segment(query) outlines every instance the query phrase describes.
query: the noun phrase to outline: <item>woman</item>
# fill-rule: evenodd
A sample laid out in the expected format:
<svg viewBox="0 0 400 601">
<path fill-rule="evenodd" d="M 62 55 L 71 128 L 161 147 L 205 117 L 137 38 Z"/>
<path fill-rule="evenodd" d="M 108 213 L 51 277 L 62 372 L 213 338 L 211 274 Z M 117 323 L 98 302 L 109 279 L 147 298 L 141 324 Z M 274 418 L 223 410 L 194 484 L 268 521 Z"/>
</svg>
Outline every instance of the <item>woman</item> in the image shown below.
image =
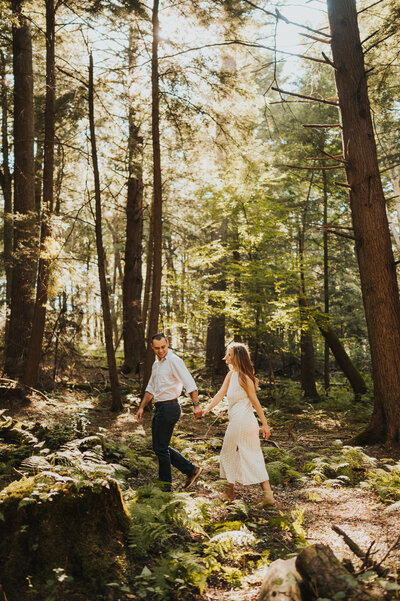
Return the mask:
<svg viewBox="0 0 400 601">
<path fill-rule="evenodd" d="M 203 412 L 204 416 L 227 396 L 228 404 L 229 425 L 226 431 L 220 457 L 220 475 L 228 482 L 225 493 L 224 499 L 230 501 L 234 500 L 234 486 L 236 482 L 246 485 L 260 483 L 263 493 L 263 504 L 276 504 L 270 485 L 259 438 L 259 428 L 257 420 L 254 414 L 254 408 L 262 424 L 262 434 L 265 439 L 269 438 L 271 432 L 256 394 L 257 382 L 254 373 L 254 369 L 247 346 L 241 343 L 234 342 L 228 346 L 224 359 L 230 369 L 220 389 Z"/>
</svg>

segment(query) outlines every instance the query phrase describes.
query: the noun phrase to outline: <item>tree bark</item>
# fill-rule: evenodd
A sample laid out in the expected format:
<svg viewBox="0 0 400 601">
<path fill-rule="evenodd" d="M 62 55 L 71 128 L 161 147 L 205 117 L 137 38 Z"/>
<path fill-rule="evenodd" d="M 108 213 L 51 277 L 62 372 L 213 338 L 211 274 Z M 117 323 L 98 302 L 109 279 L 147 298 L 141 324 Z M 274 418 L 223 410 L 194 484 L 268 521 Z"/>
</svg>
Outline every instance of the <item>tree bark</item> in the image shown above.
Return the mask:
<svg viewBox="0 0 400 601">
<path fill-rule="evenodd" d="M 56 77 L 55 72 L 55 7 L 54 0 L 46 0 L 46 88 L 45 111 L 45 128 L 43 178 L 43 207 L 44 213 L 42 217 L 40 252 L 35 306 L 31 334 L 24 375 L 24 383 L 32 388 L 36 385 L 41 357 L 46 318 L 48 295 L 49 281 L 53 258 L 50 251 L 52 238 L 51 220 L 54 204 L 54 160 L 56 99 L 55 94 Z"/>
<path fill-rule="evenodd" d="M 143 184 L 139 179 L 132 177 L 128 180 L 127 215 L 126 244 L 125 251 L 125 267 L 123 283 L 123 327 L 124 349 L 124 364 L 121 370 L 125 373 L 133 372 L 138 374 L 145 352 L 144 335 L 141 304 L 142 277 L 141 270 L 142 262 L 141 258 L 142 246 L 143 214 Z"/>
<path fill-rule="evenodd" d="M 145 284 L 143 298 L 142 318 L 145 335 L 145 339 L 147 339 L 148 323 L 148 314 L 150 302 L 153 265 L 153 212 L 154 200 L 153 200 L 150 207 L 149 228 L 146 257 L 146 265 Z"/>
<path fill-rule="evenodd" d="M 5 338 L 6 340 L 8 337 L 9 319 L 11 296 L 12 262 L 13 244 L 13 217 L 12 194 L 12 177 L 10 172 L 9 163 L 8 121 L 8 84 L 6 74 L 6 59 L 4 53 L 0 49 L 1 104 L 2 116 L 1 134 L 2 144 L 2 168 L 0 172 L 1 185 L 4 199 L 4 258 L 6 278 L 6 315 Z"/>
<path fill-rule="evenodd" d="M 327 178 L 326 171 L 322 171 L 323 187 L 323 226 L 324 224 L 323 237 L 324 263 L 323 275 L 324 281 L 324 311 L 327 316 L 329 315 L 329 259 L 328 236 L 328 232 L 327 228 L 328 222 L 328 201 Z M 326 338 L 324 344 L 324 384 L 325 392 L 327 392 L 330 385 L 329 362 L 329 344 Z"/>
<path fill-rule="evenodd" d="M 158 58 L 159 32 L 159 0 L 154 0 L 152 14 L 153 37 L 152 42 L 152 133 L 153 155 L 153 209 L 152 213 L 153 221 L 153 267 L 151 300 L 147 339 L 147 344 L 143 383 L 145 387 L 150 377 L 154 356 L 150 343 L 151 338 L 158 330 L 161 290 L 162 262 L 162 188 L 159 120 L 159 106 L 160 102 L 159 85 Z"/>
<path fill-rule="evenodd" d="M 123 320 L 124 364 L 121 370 L 125 373 L 133 372 L 138 374 L 145 355 L 145 343 L 141 299 L 143 281 L 142 274 L 142 249 L 143 227 L 143 175 L 141 153 L 141 139 L 139 135 L 139 128 L 135 123 L 135 117 L 133 105 L 133 99 L 130 95 L 129 116 L 128 169 L 127 204 L 126 209 L 127 222 L 126 227 L 125 258 L 125 266 L 123 282 Z M 129 72 L 131 76 L 134 68 L 134 36 L 133 27 L 131 24 L 129 40 Z"/>
<path fill-rule="evenodd" d="M 113 335 L 110 306 L 107 284 L 105 267 L 106 261 L 102 235 L 102 221 L 101 200 L 100 181 L 95 132 L 94 109 L 93 57 L 90 53 L 89 78 L 89 120 L 95 192 L 95 225 L 99 278 L 104 327 L 105 342 L 112 398 L 111 410 L 118 411 L 123 408 L 117 370 L 113 341 Z"/>
<path fill-rule="evenodd" d="M 343 146 L 347 179 L 350 189 L 350 202 L 363 299 L 370 344 L 374 387 L 374 409 L 369 426 L 363 440 L 400 443 L 400 304 L 397 279 L 383 192 L 378 163 L 376 145 L 371 117 L 363 55 L 357 21 L 356 0 L 328 0 L 327 5 L 332 38 L 331 44 L 341 116 Z"/>
<path fill-rule="evenodd" d="M 37 246 L 37 216 L 35 210 L 34 167 L 34 116 L 33 93 L 32 48 L 30 27 L 22 11 L 23 0 L 12 0 L 13 18 L 13 60 L 14 82 L 14 210 L 17 218 L 14 224 L 14 247 L 11 294 L 10 320 L 5 352 L 5 371 L 11 377 L 18 377 L 22 374 L 24 361 L 32 323 L 34 304 L 34 295 L 38 247 Z"/>
<path fill-rule="evenodd" d="M 306 299 L 304 265 L 304 230 L 299 230 L 299 263 L 300 273 L 299 296 L 300 324 L 300 335 L 301 365 L 301 387 L 306 398 L 317 402 L 320 398 L 316 387 L 315 364 L 313 341 L 310 323 L 310 316 L 308 304 Z"/>
<path fill-rule="evenodd" d="M 213 375 L 220 375 L 226 373 L 226 366 L 223 360 L 225 353 L 225 325 L 224 302 L 221 298 L 226 289 L 225 264 L 223 260 L 219 260 L 213 267 L 210 274 L 213 279 L 209 288 L 209 298 L 208 303 L 210 311 L 210 315 L 208 322 L 206 344 L 206 369 Z M 212 231 L 212 241 L 220 240 L 222 242 L 226 242 L 226 223 L 223 223 L 220 229 Z"/>
</svg>

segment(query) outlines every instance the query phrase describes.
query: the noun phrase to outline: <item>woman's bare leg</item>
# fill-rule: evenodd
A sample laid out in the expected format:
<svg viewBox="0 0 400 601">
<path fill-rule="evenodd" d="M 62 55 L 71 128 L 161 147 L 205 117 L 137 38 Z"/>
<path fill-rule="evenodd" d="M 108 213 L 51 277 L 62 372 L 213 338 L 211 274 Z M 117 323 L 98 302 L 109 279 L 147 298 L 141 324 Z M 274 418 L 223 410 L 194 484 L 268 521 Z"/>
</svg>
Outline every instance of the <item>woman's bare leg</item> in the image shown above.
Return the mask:
<svg viewBox="0 0 400 601">
<path fill-rule="evenodd" d="M 227 483 L 225 489 L 225 490 L 222 496 L 223 500 L 228 501 L 233 501 L 234 499 L 234 484 Z"/>
<path fill-rule="evenodd" d="M 260 484 L 260 485 L 263 491 L 263 503 L 268 504 L 275 505 L 276 503 L 270 484 L 269 480 L 267 480 L 261 483 Z"/>
</svg>

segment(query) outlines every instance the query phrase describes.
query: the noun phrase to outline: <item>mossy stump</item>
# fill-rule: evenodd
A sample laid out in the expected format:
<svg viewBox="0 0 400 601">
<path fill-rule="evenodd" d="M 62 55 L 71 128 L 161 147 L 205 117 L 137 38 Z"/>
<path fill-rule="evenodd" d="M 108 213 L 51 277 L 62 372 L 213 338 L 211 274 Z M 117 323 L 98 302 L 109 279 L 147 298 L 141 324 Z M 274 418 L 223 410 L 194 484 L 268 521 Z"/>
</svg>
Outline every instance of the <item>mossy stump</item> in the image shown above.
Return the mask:
<svg viewBox="0 0 400 601">
<path fill-rule="evenodd" d="M 61 571 L 73 580 L 70 588 L 90 598 L 105 591 L 108 582 L 123 581 L 126 562 L 124 542 L 130 523 L 117 483 L 103 479 L 89 480 L 79 484 L 71 479 L 59 481 L 52 474 L 21 479 L 11 484 L 0 493 L 0 584 L 9 601 L 47 598 L 49 583 L 54 582 L 56 569 Z"/>
</svg>

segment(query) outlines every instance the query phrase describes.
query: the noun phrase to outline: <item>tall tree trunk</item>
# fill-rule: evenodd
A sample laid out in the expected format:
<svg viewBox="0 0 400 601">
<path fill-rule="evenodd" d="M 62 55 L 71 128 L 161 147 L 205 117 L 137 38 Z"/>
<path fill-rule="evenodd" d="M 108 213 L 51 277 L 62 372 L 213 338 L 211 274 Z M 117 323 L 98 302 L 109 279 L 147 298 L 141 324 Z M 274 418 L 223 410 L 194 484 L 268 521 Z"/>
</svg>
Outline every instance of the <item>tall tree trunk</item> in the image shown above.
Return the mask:
<svg viewBox="0 0 400 601">
<path fill-rule="evenodd" d="M 12 0 L 13 18 L 13 60 L 14 82 L 14 210 L 17 218 L 14 224 L 14 250 L 11 293 L 10 321 L 5 351 L 5 370 L 9 376 L 13 377 L 22 375 L 24 361 L 33 317 L 37 256 L 37 217 L 35 211 L 34 166 L 34 125 L 32 47 L 30 27 L 22 11 L 22 0 Z"/>
<path fill-rule="evenodd" d="M 350 187 L 350 202 L 363 299 L 370 344 L 374 387 L 374 411 L 364 439 L 370 441 L 387 441 L 399 443 L 400 439 L 400 304 L 396 271 L 385 207 L 385 202 L 379 170 L 375 140 L 371 117 L 363 55 L 358 27 L 356 4 L 355 0 L 328 0 L 327 4 L 332 38 L 331 44 L 341 116 L 343 145 L 347 180 Z"/>
<path fill-rule="evenodd" d="M 162 263 L 162 191 L 161 168 L 160 142 L 159 125 L 159 84 L 158 61 L 159 29 L 159 0 L 154 0 L 153 4 L 152 19 L 153 32 L 152 47 L 152 132 L 153 154 L 153 209 L 152 213 L 153 221 L 153 269 L 151 303 L 148 327 L 147 344 L 144 371 L 144 378 L 143 382 L 145 387 L 150 376 L 154 357 L 152 349 L 150 345 L 151 338 L 158 330 L 161 289 Z"/>
<path fill-rule="evenodd" d="M 6 61 L 3 51 L 0 51 L 1 100 L 2 120 L 1 130 L 2 150 L 2 168 L 0 172 L 0 178 L 4 201 L 4 258 L 6 278 L 6 315 L 5 338 L 8 339 L 9 319 L 11 296 L 12 263 L 13 243 L 13 218 L 12 195 L 12 179 L 9 166 L 8 120 L 8 89 Z"/>
<path fill-rule="evenodd" d="M 324 268 L 323 270 L 324 288 L 324 311 L 327 316 L 329 315 L 329 259 L 328 236 L 328 232 L 327 228 L 328 222 L 328 201 L 327 178 L 326 171 L 322 170 L 323 186 L 323 223 L 324 227 L 323 234 Z M 328 390 L 330 385 L 329 362 L 329 343 L 325 338 L 324 343 L 324 386 L 326 393 Z"/>
<path fill-rule="evenodd" d="M 226 288 L 225 265 L 224 261 L 220 259 L 213 267 L 210 274 L 213 279 L 209 289 L 209 298 L 208 303 L 210 311 L 210 316 L 208 322 L 206 344 L 206 366 L 211 374 L 222 374 L 226 373 L 226 366 L 223 360 L 225 353 L 225 324 L 224 303 L 221 299 L 221 295 L 225 292 Z M 226 242 L 226 223 L 223 223 L 219 231 L 214 230 L 212 233 L 212 241 L 220 240 Z"/>
<path fill-rule="evenodd" d="M 148 327 L 148 316 L 151 292 L 151 286 L 153 267 L 154 242 L 153 237 L 153 219 L 154 199 L 153 199 L 150 207 L 149 228 L 146 257 L 146 265 L 145 284 L 143 297 L 142 318 L 145 335 L 145 339 L 147 339 Z"/>
<path fill-rule="evenodd" d="M 145 355 L 145 342 L 142 315 L 141 297 L 143 284 L 142 271 L 143 206 L 143 174 L 141 154 L 141 139 L 139 135 L 139 128 L 136 124 L 132 97 L 129 96 L 129 107 L 128 178 L 126 216 L 125 266 L 123 282 L 123 320 L 124 364 L 121 370 L 125 373 L 133 372 L 138 374 Z M 129 37 L 129 72 L 132 78 L 135 63 L 134 54 L 134 31 L 131 23 Z"/>
<path fill-rule="evenodd" d="M 102 221 L 101 200 L 100 181 L 95 133 L 94 106 L 93 60 L 92 54 L 90 54 L 89 77 L 89 120 L 95 192 L 95 226 L 99 276 L 105 341 L 112 398 L 111 410 L 118 411 L 123 408 L 117 370 L 113 341 L 113 334 L 109 299 L 105 267 L 106 261 L 102 235 Z"/>
<path fill-rule="evenodd" d="M 51 224 L 51 217 L 53 213 L 54 201 L 54 155 L 55 133 L 55 112 L 56 108 L 55 87 L 56 83 L 55 68 L 55 9 L 54 0 L 46 0 L 46 84 L 44 150 L 43 181 L 43 209 L 44 213 L 42 217 L 40 252 L 36 297 L 32 328 L 23 382 L 29 386 L 35 386 L 37 380 L 42 351 L 43 338 L 45 327 L 50 273 L 53 260 L 50 251 L 52 237 Z"/>
<path fill-rule="evenodd" d="M 301 360 L 301 387 L 306 398 L 315 401 L 319 400 L 319 395 L 316 388 L 315 365 L 314 351 L 312 334 L 310 324 L 310 315 L 306 297 L 304 266 L 304 230 L 299 230 L 299 263 L 300 273 L 299 296 L 300 322 L 301 327 L 300 338 Z"/>
</svg>

